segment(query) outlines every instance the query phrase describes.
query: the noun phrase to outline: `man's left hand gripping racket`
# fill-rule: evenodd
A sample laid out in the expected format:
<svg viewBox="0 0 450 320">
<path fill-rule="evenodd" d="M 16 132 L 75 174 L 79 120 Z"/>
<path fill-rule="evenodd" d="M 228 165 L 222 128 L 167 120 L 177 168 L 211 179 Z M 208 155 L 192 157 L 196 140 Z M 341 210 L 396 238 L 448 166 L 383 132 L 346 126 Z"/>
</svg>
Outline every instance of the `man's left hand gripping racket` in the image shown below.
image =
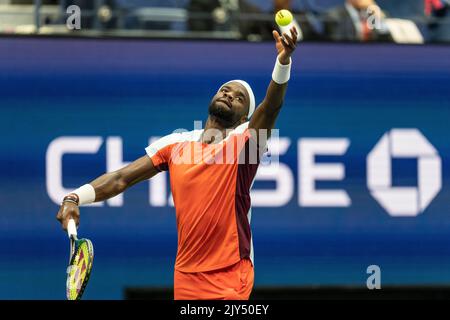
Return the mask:
<svg viewBox="0 0 450 320">
<path fill-rule="evenodd" d="M 94 252 L 93 251 L 93 246 L 91 241 L 87 239 L 77 239 L 77 228 L 74 220 L 70 219 L 68 223 L 67 230 L 70 241 L 70 256 L 69 265 L 67 269 L 67 273 L 66 292 L 68 300 L 80 300 L 82 296 L 90 276 L 92 268 Z"/>
</svg>

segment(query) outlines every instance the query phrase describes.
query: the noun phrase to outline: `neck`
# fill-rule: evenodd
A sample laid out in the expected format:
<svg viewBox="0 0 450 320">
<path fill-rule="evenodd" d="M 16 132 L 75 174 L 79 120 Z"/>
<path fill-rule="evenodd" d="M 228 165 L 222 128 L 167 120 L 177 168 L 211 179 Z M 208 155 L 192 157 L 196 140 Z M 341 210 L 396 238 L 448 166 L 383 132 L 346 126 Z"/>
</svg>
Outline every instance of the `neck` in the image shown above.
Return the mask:
<svg viewBox="0 0 450 320">
<path fill-rule="evenodd" d="M 366 1 L 360 2 L 346 1 L 356 9 L 359 10 L 364 10 L 368 8 L 369 6 L 374 5 L 375 5 L 375 1 Z"/>
<path fill-rule="evenodd" d="M 226 137 L 226 131 L 232 129 L 234 129 L 239 123 L 231 127 L 228 127 L 224 125 L 222 121 L 220 121 L 217 117 L 210 115 L 207 120 L 205 125 L 204 132 L 202 135 L 201 140 L 203 143 L 207 143 L 209 144 L 214 143 L 218 143 Z M 217 132 L 218 130 L 221 134 L 219 135 L 214 133 L 219 133 Z M 206 131 L 208 134 L 204 135 Z"/>
</svg>

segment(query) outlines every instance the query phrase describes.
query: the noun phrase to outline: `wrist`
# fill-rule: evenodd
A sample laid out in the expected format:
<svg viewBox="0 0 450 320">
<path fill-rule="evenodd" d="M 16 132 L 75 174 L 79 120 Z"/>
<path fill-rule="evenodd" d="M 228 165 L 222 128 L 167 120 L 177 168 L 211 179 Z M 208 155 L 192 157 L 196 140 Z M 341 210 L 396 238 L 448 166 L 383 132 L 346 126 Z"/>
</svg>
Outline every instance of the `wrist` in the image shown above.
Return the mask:
<svg viewBox="0 0 450 320">
<path fill-rule="evenodd" d="M 278 84 L 283 84 L 288 82 L 290 78 L 291 64 L 292 61 L 290 57 L 287 59 L 281 56 L 278 56 L 273 70 L 272 76 L 272 80 Z"/>
<path fill-rule="evenodd" d="M 72 203 L 78 206 L 79 204 L 79 199 L 78 195 L 74 193 L 69 193 L 71 194 L 66 195 L 63 199 L 62 203 Z"/>
<path fill-rule="evenodd" d="M 281 56 L 281 55 L 277 57 L 278 62 L 282 65 L 290 65 L 291 63 L 291 58 L 289 57 Z"/>
<path fill-rule="evenodd" d="M 76 203 L 79 206 L 89 204 L 94 202 L 96 197 L 95 190 L 90 184 L 86 184 L 75 190 L 65 197 L 63 201 L 68 201 Z"/>
</svg>

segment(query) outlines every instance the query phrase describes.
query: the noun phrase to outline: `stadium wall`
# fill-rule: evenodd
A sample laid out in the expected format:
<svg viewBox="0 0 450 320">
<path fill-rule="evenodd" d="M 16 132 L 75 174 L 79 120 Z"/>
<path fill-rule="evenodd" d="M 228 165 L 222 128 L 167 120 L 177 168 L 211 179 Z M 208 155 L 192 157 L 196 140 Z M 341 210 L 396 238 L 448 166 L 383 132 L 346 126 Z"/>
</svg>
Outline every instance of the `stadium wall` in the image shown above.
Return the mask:
<svg viewBox="0 0 450 320">
<path fill-rule="evenodd" d="M 252 222 L 255 257 L 256 287 L 366 286 L 368 265 L 380 266 L 382 286 L 450 285 L 450 142 L 450 90 L 450 46 L 412 46 L 306 43 L 300 45 L 294 58 L 293 72 L 283 109 L 277 122 L 279 137 L 272 150 L 279 151 L 278 171 L 262 167 L 254 185 Z M 65 272 L 68 256 L 68 242 L 55 219 L 60 194 L 87 182 L 106 171 L 113 170 L 145 154 L 144 149 L 150 141 L 180 128 L 194 130 L 194 121 L 206 121 L 208 102 L 220 85 L 229 79 L 242 78 L 252 84 L 258 101 L 263 98 L 274 65 L 275 51 L 272 43 L 200 41 L 56 39 L 48 38 L 0 38 L 0 154 L 0 202 L 2 206 L 0 218 L 0 299 L 65 299 Z M 136 185 L 123 196 L 103 204 L 82 209 L 80 235 L 93 239 L 95 251 L 94 269 L 85 297 L 89 299 L 122 299 L 126 287 L 171 287 L 173 279 L 173 268 L 177 242 L 174 209 L 170 202 L 168 174 L 161 174 L 153 182 Z M 332 168 L 323 174 L 324 165 Z M 324 180 L 316 179 L 322 173 Z"/>
</svg>

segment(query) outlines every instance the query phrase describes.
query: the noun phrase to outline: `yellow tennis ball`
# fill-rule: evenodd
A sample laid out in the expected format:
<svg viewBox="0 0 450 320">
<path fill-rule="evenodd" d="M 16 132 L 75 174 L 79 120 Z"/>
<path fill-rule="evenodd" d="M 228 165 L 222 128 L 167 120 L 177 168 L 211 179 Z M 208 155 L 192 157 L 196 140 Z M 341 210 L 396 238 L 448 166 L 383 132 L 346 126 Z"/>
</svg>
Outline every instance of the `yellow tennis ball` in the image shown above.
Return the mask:
<svg viewBox="0 0 450 320">
<path fill-rule="evenodd" d="M 292 13 L 288 10 L 285 9 L 278 11 L 275 16 L 275 20 L 278 25 L 281 26 L 286 26 L 290 24 L 292 22 L 293 18 Z"/>
</svg>

